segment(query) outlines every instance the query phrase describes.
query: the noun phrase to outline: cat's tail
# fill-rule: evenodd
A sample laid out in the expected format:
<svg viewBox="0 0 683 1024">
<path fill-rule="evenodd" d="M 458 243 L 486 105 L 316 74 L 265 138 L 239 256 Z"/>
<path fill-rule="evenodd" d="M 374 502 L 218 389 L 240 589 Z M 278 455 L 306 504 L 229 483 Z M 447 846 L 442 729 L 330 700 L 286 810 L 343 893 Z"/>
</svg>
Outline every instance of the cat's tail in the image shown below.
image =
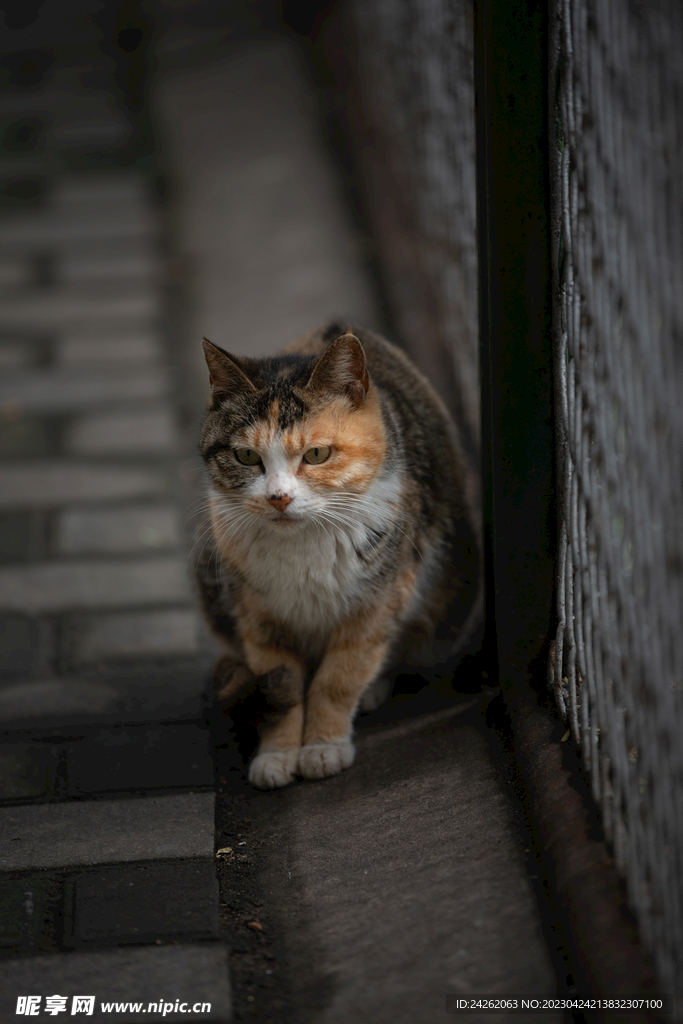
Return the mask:
<svg viewBox="0 0 683 1024">
<path fill-rule="evenodd" d="M 238 748 L 246 760 L 257 746 L 259 727 L 265 724 L 271 726 L 294 706 L 300 698 L 293 690 L 287 669 L 281 665 L 265 675 L 257 676 L 243 663 L 230 656 L 225 656 L 218 661 L 214 673 L 214 685 L 216 701 L 225 715 L 230 719 Z"/>
<path fill-rule="evenodd" d="M 246 665 L 227 655 L 219 660 L 214 669 L 214 687 L 216 703 L 228 720 L 237 750 L 245 764 L 258 746 L 257 718 L 261 699 L 258 677 L 253 674 Z"/>
<path fill-rule="evenodd" d="M 214 684 L 215 698 L 222 706 L 224 710 L 229 711 L 239 700 L 243 700 L 253 695 L 258 687 L 259 679 L 249 669 L 246 665 L 237 661 L 229 655 L 220 659 L 216 665 L 214 672 Z"/>
</svg>

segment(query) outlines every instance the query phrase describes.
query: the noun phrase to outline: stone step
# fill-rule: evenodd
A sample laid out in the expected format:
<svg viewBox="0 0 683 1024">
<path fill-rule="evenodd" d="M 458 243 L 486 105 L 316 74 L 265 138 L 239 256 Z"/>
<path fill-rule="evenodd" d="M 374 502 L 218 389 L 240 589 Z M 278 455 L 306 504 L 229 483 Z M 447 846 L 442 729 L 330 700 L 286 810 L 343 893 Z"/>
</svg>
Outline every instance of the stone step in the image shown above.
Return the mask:
<svg viewBox="0 0 683 1024">
<path fill-rule="evenodd" d="M 72 626 L 73 634 L 68 655 L 68 663 L 76 667 L 114 659 L 148 658 L 154 656 L 166 657 L 190 654 L 199 650 L 199 640 L 202 623 L 198 611 L 194 608 L 125 612 L 88 617 Z"/>
<path fill-rule="evenodd" d="M 81 729 L 83 725 L 104 722 L 114 724 L 159 721 L 196 721 L 206 713 L 206 691 L 210 689 L 209 680 L 213 656 L 203 652 L 184 658 L 178 657 L 128 666 L 124 670 L 96 671 L 86 675 L 10 681 L 0 687 L 0 725 L 4 731 L 45 730 L 52 734 L 55 729 Z"/>
<path fill-rule="evenodd" d="M 142 369 L 138 366 L 112 365 L 105 368 L 75 366 L 35 369 L 28 372 L 5 373 L 0 381 L 0 409 L 4 409 L 5 415 L 57 415 L 100 407 L 104 404 L 132 400 L 160 398 L 168 392 L 170 384 L 169 375 L 162 366 Z"/>
<path fill-rule="evenodd" d="M 178 858 L 214 858 L 214 793 L 180 794 L 166 796 L 150 796 L 124 800 L 89 801 L 4 807 L 0 808 L 0 871 L 11 871 Z"/>
<path fill-rule="evenodd" d="M 163 473 L 155 469 L 145 467 L 105 465 L 98 463 L 83 463 L 64 461 L 28 461 L 0 464 L 0 509 L 50 508 L 74 502 L 99 502 L 160 495 L 168 490 L 168 481 Z"/>
<path fill-rule="evenodd" d="M 110 950 L 101 952 L 62 954 L 21 959 L 0 963 L 0 1020 L 16 1021 L 17 997 L 40 994 L 39 1013 L 44 1016 L 45 996 L 56 994 L 67 997 L 66 1013 L 72 1018 L 74 997 L 93 997 L 94 1009 L 82 1011 L 89 1021 L 110 1021 L 114 1019 L 121 1024 L 162 1020 L 178 1005 L 187 1004 L 181 1012 L 188 1021 L 215 1021 L 226 1024 L 232 1019 L 231 996 L 228 974 L 228 950 L 217 944 L 179 945 Z M 118 1002 L 121 1008 L 104 1012 L 101 1005 L 107 1002 Z M 144 1005 L 140 1008 L 130 1009 L 136 1001 Z"/>
<path fill-rule="evenodd" d="M 50 202 L 53 210 L 70 214 L 87 212 L 88 217 L 96 217 L 99 211 L 115 209 L 125 214 L 144 215 L 150 213 L 150 191 L 148 175 L 119 170 L 113 173 L 93 174 L 64 174 L 57 181 L 51 193 Z"/>
<path fill-rule="evenodd" d="M 136 455 L 167 454 L 174 451 L 178 441 L 173 410 L 169 405 L 152 405 L 146 403 L 141 407 L 103 413 L 94 413 L 74 419 L 66 429 L 63 443 L 67 454 L 88 455 Z"/>
<path fill-rule="evenodd" d="M 114 287 L 62 288 L 39 290 L 34 289 L 25 293 L 13 293 L 3 298 L 0 314 L 0 324 L 9 329 L 50 329 L 57 323 L 66 325 L 96 319 L 109 320 L 116 319 L 147 318 L 152 319 L 159 314 L 159 301 L 156 289 L 123 282 Z"/>
<path fill-rule="evenodd" d="M 0 950 L 19 950 L 25 955 L 51 951 L 178 940 L 216 938 L 218 930 L 218 895 L 214 864 L 209 858 L 116 865 L 63 871 L 46 870 L 0 874 Z"/>
<path fill-rule="evenodd" d="M 51 739 L 4 736 L 0 749 L 0 802 L 78 799 L 96 794 L 137 793 L 178 788 L 213 788 L 214 776 L 207 729 L 195 722 L 167 723 L 101 727 L 82 726 L 83 737 L 74 737 L 72 727 L 68 741 L 59 737 Z"/>
<path fill-rule="evenodd" d="M 153 943 L 185 936 L 197 938 L 217 938 L 219 929 L 219 896 L 214 862 L 208 859 L 110 866 L 82 874 L 73 879 L 70 887 L 73 895 L 71 926 L 64 935 L 64 943 L 76 948 L 91 944 L 101 945 L 148 942 Z"/>
<path fill-rule="evenodd" d="M 165 381 L 165 371 L 163 363 L 163 351 L 158 335 L 146 323 L 123 322 L 113 327 L 98 320 L 64 328 L 54 343 L 54 357 L 57 364 L 82 368 L 99 367 L 115 368 L 122 365 L 128 375 L 138 376 L 141 366 L 154 366 Z"/>
<path fill-rule="evenodd" d="M 35 614 L 60 612 L 69 609 L 113 609 L 126 606 L 139 607 L 151 604 L 177 604 L 190 601 L 191 595 L 188 580 L 186 558 L 159 556 L 154 557 L 108 561 L 47 562 L 36 565 L 0 569 L 0 609 Z"/>
<path fill-rule="evenodd" d="M 58 514 L 56 536 L 56 549 L 58 553 L 67 555 L 148 552 L 152 549 L 178 546 L 181 542 L 179 515 L 175 507 L 169 504 L 153 504 L 149 505 L 127 505 L 114 508 L 66 508 Z"/>
<path fill-rule="evenodd" d="M 5 248 L 11 246 L 18 252 L 33 250 L 38 247 L 54 246 L 79 240 L 136 239 L 147 239 L 155 237 L 157 230 L 156 218 L 147 211 L 138 211 L 133 208 L 122 211 L 120 216 L 111 208 L 97 212 L 84 207 L 75 217 L 70 209 L 58 210 L 36 211 L 2 219 L 0 223 L 0 245 Z"/>
</svg>

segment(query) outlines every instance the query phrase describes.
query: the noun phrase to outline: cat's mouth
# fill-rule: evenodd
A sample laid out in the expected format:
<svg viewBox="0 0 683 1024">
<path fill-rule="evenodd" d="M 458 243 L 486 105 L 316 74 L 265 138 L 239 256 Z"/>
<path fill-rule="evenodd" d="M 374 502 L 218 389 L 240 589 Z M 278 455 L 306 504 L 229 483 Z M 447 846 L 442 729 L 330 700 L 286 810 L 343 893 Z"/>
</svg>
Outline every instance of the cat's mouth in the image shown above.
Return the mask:
<svg viewBox="0 0 683 1024">
<path fill-rule="evenodd" d="M 292 526 L 297 524 L 299 520 L 294 518 L 286 512 L 276 512 L 267 516 L 268 520 L 272 523 L 279 526 Z"/>
</svg>

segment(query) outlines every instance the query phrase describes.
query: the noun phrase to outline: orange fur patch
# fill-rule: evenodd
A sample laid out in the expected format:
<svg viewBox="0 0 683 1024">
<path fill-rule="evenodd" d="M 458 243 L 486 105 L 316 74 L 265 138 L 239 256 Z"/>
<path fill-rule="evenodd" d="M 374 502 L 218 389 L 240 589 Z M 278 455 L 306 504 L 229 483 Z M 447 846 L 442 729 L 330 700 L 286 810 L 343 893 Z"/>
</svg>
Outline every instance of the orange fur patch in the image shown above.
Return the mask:
<svg viewBox="0 0 683 1024">
<path fill-rule="evenodd" d="M 335 399 L 318 413 L 308 417 L 301 426 L 287 432 L 283 440 L 289 452 L 302 454 L 313 446 L 331 446 L 332 454 L 326 462 L 316 465 L 301 462 L 297 472 L 305 477 L 311 485 L 333 490 L 346 489 L 361 493 L 367 488 L 381 467 L 386 453 L 386 434 L 376 389 L 370 387 L 365 401 L 359 409 L 351 411 L 345 399 Z"/>
<path fill-rule="evenodd" d="M 278 432 L 277 416 L 265 420 L 261 420 L 253 426 L 245 430 L 244 434 L 245 442 L 245 447 L 249 447 L 260 453 L 264 453 L 274 440 Z M 271 407 L 272 412 L 273 407 L 280 407 L 277 398 Z"/>
<path fill-rule="evenodd" d="M 271 750 L 282 750 L 298 748 L 302 743 L 304 724 L 304 705 L 302 701 L 291 708 L 276 724 L 263 726 L 260 731 L 260 740 L 259 753 Z"/>
<path fill-rule="evenodd" d="M 385 592 L 382 601 L 343 623 L 338 629 L 332 639 L 308 693 L 304 737 L 304 743 L 338 740 L 350 734 L 353 712 L 364 689 L 380 672 L 390 644 L 397 618 L 409 602 L 416 576 L 414 570 L 408 569 L 401 573 Z"/>
</svg>

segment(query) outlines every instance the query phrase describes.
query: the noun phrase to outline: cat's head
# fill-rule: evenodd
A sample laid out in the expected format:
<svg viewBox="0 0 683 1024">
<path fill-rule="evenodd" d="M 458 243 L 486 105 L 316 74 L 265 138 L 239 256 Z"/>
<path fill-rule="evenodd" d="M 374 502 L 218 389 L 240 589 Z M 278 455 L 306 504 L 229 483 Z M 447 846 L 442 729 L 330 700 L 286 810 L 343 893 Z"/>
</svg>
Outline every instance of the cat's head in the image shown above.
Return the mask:
<svg viewBox="0 0 683 1024">
<path fill-rule="evenodd" d="M 259 360 L 231 356 L 205 339 L 203 344 L 210 375 L 212 403 L 206 415 L 200 446 L 217 494 L 277 529 L 301 527 L 313 521 L 324 522 L 330 515 L 335 496 L 364 494 L 381 467 L 386 452 L 386 436 L 378 395 L 369 379 L 364 350 L 355 335 L 345 334 L 332 343 L 320 356 L 285 355 Z"/>
</svg>

